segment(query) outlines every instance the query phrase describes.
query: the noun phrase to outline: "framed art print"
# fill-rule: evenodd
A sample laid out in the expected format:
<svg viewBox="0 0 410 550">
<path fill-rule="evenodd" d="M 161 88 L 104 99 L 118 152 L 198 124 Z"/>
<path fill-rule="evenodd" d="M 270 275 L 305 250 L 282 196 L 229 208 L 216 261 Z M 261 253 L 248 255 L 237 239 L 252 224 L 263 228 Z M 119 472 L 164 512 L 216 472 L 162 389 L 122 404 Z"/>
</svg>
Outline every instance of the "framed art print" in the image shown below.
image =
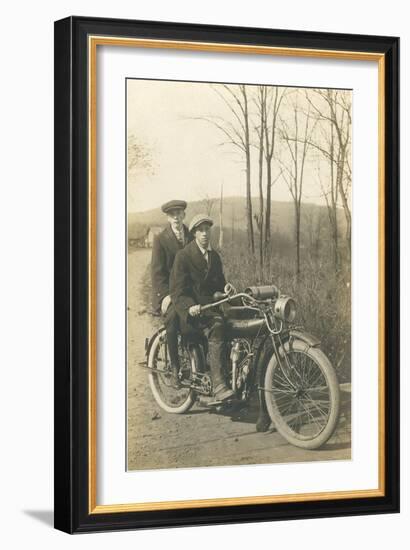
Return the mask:
<svg viewBox="0 0 410 550">
<path fill-rule="evenodd" d="M 55 527 L 69 533 L 95 531 L 397 512 L 399 508 L 399 255 L 398 38 L 72 17 L 55 24 Z"/>
</svg>

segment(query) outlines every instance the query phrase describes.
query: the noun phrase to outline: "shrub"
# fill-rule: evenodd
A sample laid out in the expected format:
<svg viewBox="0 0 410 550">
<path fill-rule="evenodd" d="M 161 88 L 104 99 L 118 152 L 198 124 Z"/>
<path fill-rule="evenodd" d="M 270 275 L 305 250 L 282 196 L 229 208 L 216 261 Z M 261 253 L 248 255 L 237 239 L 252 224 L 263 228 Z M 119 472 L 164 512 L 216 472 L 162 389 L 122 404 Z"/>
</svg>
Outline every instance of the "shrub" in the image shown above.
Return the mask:
<svg viewBox="0 0 410 550">
<path fill-rule="evenodd" d="M 294 248 L 289 246 L 281 255 L 276 251 L 272 252 L 261 270 L 258 261 L 258 253 L 254 258 L 241 241 L 232 243 L 221 251 L 226 279 L 231 282 L 238 290 L 242 290 L 248 286 L 258 284 L 274 284 L 279 287 L 281 293 L 292 296 L 297 302 L 298 315 L 294 323 L 303 325 L 305 330 L 313 334 L 321 340 L 321 347 L 333 364 L 342 383 L 351 380 L 351 322 L 350 269 L 345 268 L 337 273 L 331 263 L 331 256 L 323 251 L 319 259 L 312 259 L 308 250 L 304 250 L 302 255 L 301 274 L 299 281 L 295 275 Z"/>
</svg>

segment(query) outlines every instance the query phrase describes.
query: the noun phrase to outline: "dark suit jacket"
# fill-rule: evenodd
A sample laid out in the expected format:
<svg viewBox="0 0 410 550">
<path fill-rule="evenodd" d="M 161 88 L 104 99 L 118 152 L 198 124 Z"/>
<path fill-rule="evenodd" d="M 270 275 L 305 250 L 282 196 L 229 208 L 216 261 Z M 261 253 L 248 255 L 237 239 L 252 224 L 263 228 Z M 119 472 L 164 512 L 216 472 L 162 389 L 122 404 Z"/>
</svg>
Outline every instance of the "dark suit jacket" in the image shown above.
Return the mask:
<svg viewBox="0 0 410 550">
<path fill-rule="evenodd" d="M 207 263 L 194 239 L 182 250 L 177 253 L 171 274 L 170 285 L 171 298 L 179 316 L 185 323 L 189 322 L 188 313 L 189 307 L 196 304 L 204 305 L 213 301 L 213 294 L 217 291 L 223 291 L 226 282 L 223 272 L 222 263 L 219 255 L 216 251 L 212 250 L 208 252 L 209 263 Z"/>
<path fill-rule="evenodd" d="M 163 298 L 170 294 L 169 285 L 170 274 L 174 261 L 176 253 L 183 248 L 182 247 L 172 230 L 171 226 L 168 224 L 166 228 L 158 235 L 154 239 L 152 254 L 151 267 L 152 295 L 152 302 L 154 311 L 159 311 L 161 302 Z M 185 242 L 193 240 L 186 226 L 184 224 Z"/>
</svg>

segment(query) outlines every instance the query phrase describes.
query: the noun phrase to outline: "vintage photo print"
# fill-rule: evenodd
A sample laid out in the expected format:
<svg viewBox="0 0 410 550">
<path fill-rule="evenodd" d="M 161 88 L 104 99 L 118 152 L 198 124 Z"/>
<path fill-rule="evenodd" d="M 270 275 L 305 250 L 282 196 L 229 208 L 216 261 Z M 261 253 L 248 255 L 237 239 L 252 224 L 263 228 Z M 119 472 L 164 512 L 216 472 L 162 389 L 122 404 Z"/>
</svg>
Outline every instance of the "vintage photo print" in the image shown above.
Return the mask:
<svg viewBox="0 0 410 550">
<path fill-rule="evenodd" d="M 126 80 L 127 320 L 127 470 L 142 470 L 339 460 L 351 459 L 351 334 L 352 90 L 282 87 L 262 85 L 130 79 Z"/>
</svg>

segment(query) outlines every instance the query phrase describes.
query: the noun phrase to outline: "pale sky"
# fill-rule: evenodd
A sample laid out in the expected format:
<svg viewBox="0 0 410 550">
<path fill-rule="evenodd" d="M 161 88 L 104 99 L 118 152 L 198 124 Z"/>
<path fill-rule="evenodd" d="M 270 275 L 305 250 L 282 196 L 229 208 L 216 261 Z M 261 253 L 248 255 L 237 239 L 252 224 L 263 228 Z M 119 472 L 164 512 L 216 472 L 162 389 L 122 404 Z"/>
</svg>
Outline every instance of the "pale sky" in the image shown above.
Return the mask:
<svg viewBox="0 0 410 550">
<path fill-rule="evenodd" d="M 215 91 L 206 83 L 173 82 L 138 80 L 127 80 L 127 136 L 135 135 L 139 143 L 150 151 L 154 166 L 154 175 L 144 168 L 128 174 L 128 210 L 138 212 L 158 207 L 167 200 L 178 198 L 189 201 L 202 200 L 206 195 L 219 198 L 222 181 L 225 196 L 245 196 L 245 170 L 244 157 L 233 145 L 221 145 L 226 139 L 220 130 L 205 120 L 192 120 L 199 117 L 214 116 L 233 121 L 233 116 Z M 309 162 L 305 169 L 304 194 L 303 201 L 325 204 L 317 177 L 317 162 Z M 291 197 L 285 182 L 279 179 L 272 188 L 272 200 L 290 201 Z M 252 195 L 258 196 L 257 151 L 255 147 L 252 178 Z M 279 171 L 279 166 L 273 161 L 273 175 Z M 321 168 L 322 178 L 326 176 L 327 166 Z M 282 116 L 286 117 L 286 109 Z"/>
</svg>

